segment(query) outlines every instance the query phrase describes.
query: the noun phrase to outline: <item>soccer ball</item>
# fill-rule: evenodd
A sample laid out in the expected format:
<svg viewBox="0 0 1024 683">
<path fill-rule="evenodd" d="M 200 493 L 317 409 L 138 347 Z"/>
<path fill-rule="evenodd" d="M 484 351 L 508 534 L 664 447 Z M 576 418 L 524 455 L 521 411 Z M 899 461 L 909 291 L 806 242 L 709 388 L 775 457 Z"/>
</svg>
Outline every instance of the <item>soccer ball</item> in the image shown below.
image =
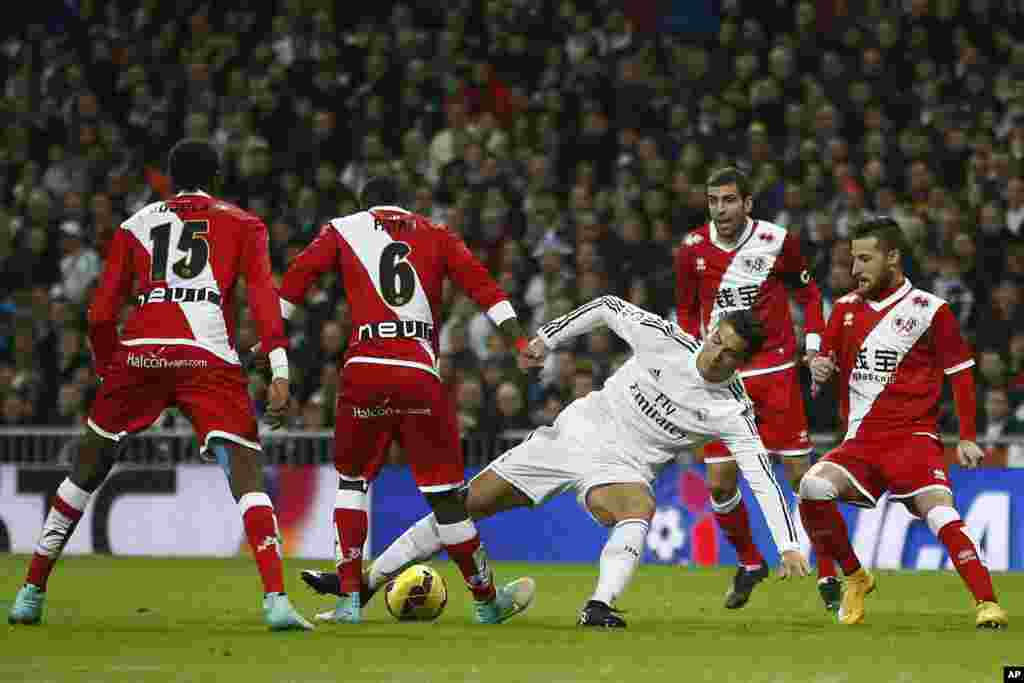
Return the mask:
<svg viewBox="0 0 1024 683">
<path fill-rule="evenodd" d="M 393 617 L 400 621 L 432 621 L 442 613 L 447 602 L 448 594 L 446 583 L 443 577 L 429 566 L 420 564 L 407 568 L 386 586 L 384 598 L 388 610 Z"/>
</svg>

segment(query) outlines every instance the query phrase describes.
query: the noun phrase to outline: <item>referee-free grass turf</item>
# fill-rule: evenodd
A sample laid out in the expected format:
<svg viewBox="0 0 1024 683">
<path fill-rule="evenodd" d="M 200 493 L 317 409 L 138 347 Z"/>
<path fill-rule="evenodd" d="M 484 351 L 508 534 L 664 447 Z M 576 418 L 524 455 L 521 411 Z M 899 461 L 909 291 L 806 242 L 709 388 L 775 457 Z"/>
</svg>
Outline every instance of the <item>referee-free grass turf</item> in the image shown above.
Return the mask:
<svg viewBox="0 0 1024 683">
<path fill-rule="evenodd" d="M 1024 574 L 996 574 L 996 589 L 1011 615 L 1010 631 L 975 631 L 973 606 L 957 575 L 950 572 L 879 572 L 879 590 L 868 598 L 867 623 L 849 628 L 832 623 L 822 608 L 812 579 L 782 582 L 773 577 L 760 585 L 744 610 L 723 610 L 723 595 L 733 571 L 644 565 L 620 604 L 630 627 L 622 632 L 575 627 L 576 613 L 593 589 L 597 566 L 494 563 L 500 581 L 528 574 L 538 581 L 537 601 L 529 611 L 498 627 L 473 624 L 470 599 L 450 562 L 432 563 L 447 579 L 451 596 L 445 613 L 434 623 L 395 623 L 377 595 L 358 626 L 320 626 L 313 633 L 269 633 L 262 622 L 260 587 L 253 563 L 247 559 L 161 559 L 96 556 L 64 557 L 51 581 L 44 625 L 32 627 L 0 625 L 0 681 L 104 682 L 209 681 L 324 683 L 329 681 L 462 682 L 714 681 L 775 682 L 999 682 L 1004 664 L 1024 665 Z M 322 563 L 286 561 L 286 587 L 297 607 L 309 617 L 333 603 L 308 591 L 298 578 L 300 568 L 324 567 Z M 26 570 L 27 556 L 0 555 L 0 607 L 5 615 Z"/>
</svg>

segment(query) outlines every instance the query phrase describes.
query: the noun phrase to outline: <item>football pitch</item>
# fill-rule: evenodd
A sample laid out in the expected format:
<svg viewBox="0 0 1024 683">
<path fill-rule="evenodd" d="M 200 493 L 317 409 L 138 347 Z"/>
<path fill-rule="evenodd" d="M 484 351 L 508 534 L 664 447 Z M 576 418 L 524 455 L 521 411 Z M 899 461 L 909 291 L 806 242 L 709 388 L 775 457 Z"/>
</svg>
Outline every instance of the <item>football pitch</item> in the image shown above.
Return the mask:
<svg viewBox="0 0 1024 683">
<path fill-rule="evenodd" d="M 445 613 L 434 623 L 397 623 L 390 618 L 379 595 L 369 604 L 360 626 L 321 626 L 313 633 L 269 633 L 263 626 L 258 578 L 248 559 L 153 559 L 74 555 L 63 560 L 51 582 L 44 625 L 33 627 L 0 625 L 0 681 L 102 682 L 215 681 L 306 683 L 381 681 L 394 683 L 455 682 L 715 681 L 851 683 L 857 681 L 956 683 L 1003 681 L 1003 665 L 1024 665 L 1024 574 L 996 574 L 996 587 L 1012 618 L 1010 631 L 975 631 L 972 605 L 955 573 L 879 572 L 879 591 L 868 598 L 867 623 L 849 628 L 833 624 L 822 609 L 812 580 L 780 582 L 773 577 L 759 586 L 746 608 L 730 612 L 721 607 L 731 572 L 727 569 L 643 566 L 621 604 L 630 627 L 623 632 L 576 628 L 575 615 L 593 588 L 596 566 L 494 563 L 500 580 L 531 574 L 538 582 L 537 600 L 529 611 L 500 626 L 479 626 L 471 622 L 470 599 L 449 562 L 432 563 L 447 579 L 451 596 Z M 287 561 L 286 586 L 296 606 L 308 617 L 332 604 L 308 591 L 298 578 L 298 569 L 324 566 L 313 562 Z M 5 614 L 25 572 L 27 557 L 0 555 L 0 610 Z"/>
</svg>

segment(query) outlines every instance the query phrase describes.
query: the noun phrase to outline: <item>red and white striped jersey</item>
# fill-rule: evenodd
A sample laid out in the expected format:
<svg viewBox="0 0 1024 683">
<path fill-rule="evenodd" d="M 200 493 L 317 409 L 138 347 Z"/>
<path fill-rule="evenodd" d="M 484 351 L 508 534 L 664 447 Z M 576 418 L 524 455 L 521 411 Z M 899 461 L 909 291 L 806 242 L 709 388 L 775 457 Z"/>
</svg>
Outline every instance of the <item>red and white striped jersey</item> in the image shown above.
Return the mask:
<svg viewBox="0 0 1024 683">
<path fill-rule="evenodd" d="M 99 369 L 114 355 L 118 342 L 127 346 L 149 344 L 194 346 L 206 350 L 230 364 L 240 363 L 235 345 L 235 289 L 239 278 L 245 277 L 249 304 L 262 346 L 268 351 L 287 346 L 269 259 L 267 229 L 258 217 L 203 192 L 188 192 L 144 207 L 121 225 L 112 238 L 103 275 L 89 311 L 90 336 Z M 119 341 L 116 326 L 122 305 L 133 292 L 137 297 L 137 308 L 129 315 Z"/>
<path fill-rule="evenodd" d="M 974 361 L 953 313 L 942 298 L 914 287 L 908 281 L 880 301 L 866 300 L 855 292 L 836 300 L 823 340 L 822 355 L 835 352 L 841 415 L 847 426 L 845 438 L 880 438 L 913 434 L 937 435 L 938 408 L 944 377 L 972 368 Z"/>
<path fill-rule="evenodd" d="M 444 226 L 396 206 L 382 206 L 331 220 L 314 240 L 291 263 L 279 289 L 285 317 L 304 300 L 307 290 L 320 275 L 329 271 L 340 272 L 352 319 L 352 328 L 344 363 L 358 362 L 415 367 L 437 375 L 438 336 L 441 319 L 442 289 L 445 278 L 449 277 L 498 324 L 516 315 L 505 293 L 461 239 Z"/>
<path fill-rule="evenodd" d="M 676 280 L 677 314 L 680 327 L 695 337 L 704 338 L 726 312 L 741 309 L 755 309 L 764 326 L 766 338 L 763 348 L 746 366 L 740 375 L 751 376 L 793 367 L 797 348 L 789 302 L 789 291 L 805 310 L 805 330 L 808 335 L 819 335 L 824 327 L 820 290 L 812 279 L 797 239 L 789 235 L 784 228 L 766 221 L 748 220 L 748 225 L 734 246 L 726 247 L 718 239 L 714 222 L 701 226 L 685 236 L 676 256 Z"/>
</svg>

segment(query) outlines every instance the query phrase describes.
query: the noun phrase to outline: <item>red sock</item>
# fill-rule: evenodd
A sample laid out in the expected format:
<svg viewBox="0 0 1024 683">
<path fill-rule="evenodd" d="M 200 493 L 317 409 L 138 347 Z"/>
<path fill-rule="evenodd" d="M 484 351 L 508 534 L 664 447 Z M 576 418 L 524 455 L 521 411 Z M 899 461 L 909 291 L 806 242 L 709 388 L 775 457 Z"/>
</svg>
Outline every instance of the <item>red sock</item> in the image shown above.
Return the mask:
<svg viewBox="0 0 1024 683">
<path fill-rule="evenodd" d="M 739 564 L 751 568 L 759 566 L 765 562 L 763 557 L 753 540 L 748 513 L 744 503 L 740 497 L 739 503 L 731 511 L 725 512 L 714 511 L 714 515 L 720 527 L 727 538 L 736 550 Z"/>
<path fill-rule="evenodd" d="M 40 534 L 26 577 L 26 582 L 35 585 L 45 592 L 48 580 L 53 568 L 82 516 L 91 494 L 77 486 L 69 478 L 64 480 L 58 488 Z"/>
<path fill-rule="evenodd" d="M 264 593 L 284 593 L 280 542 L 276 518 L 269 496 L 264 492 L 244 494 L 239 501 L 246 533 L 263 585 Z"/>
<path fill-rule="evenodd" d="M 849 539 L 847 527 L 835 501 L 825 501 L 801 499 L 799 506 L 802 521 L 812 543 L 820 564 L 822 557 L 837 561 L 846 576 L 851 575 L 862 567 L 857 558 Z"/>
<path fill-rule="evenodd" d="M 962 519 L 946 523 L 938 532 L 938 538 L 946 548 L 953 564 L 977 602 L 987 601 L 996 602 L 994 590 L 989 572 L 981 561 L 979 552 L 974 542 L 966 532 Z"/>
<path fill-rule="evenodd" d="M 362 580 L 362 552 L 368 533 L 368 515 L 365 509 L 356 509 L 348 507 L 334 507 L 334 518 L 338 541 L 337 570 L 340 582 L 340 591 L 347 593 L 357 593 L 361 590 Z"/>
<path fill-rule="evenodd" d="M 830 555 L 818 553 L 816 552 L 817 571 L 819 580 L 827 578 L 835 578 L 837 575 L 837 570 L 836 563 Z"/>
<path fill-rule="evenodd" d="M 486 602 L 494 599 L 496 595 L 492 573 L 487 562 L 486 552 L 481 543 L 479 535 L 472 521 L 467 519 L 453 524 L 438 524 L 438 531 L 445 549 L 453 561 L 459 568 L 470 591 L 477 602 Z"/>
</svg>

